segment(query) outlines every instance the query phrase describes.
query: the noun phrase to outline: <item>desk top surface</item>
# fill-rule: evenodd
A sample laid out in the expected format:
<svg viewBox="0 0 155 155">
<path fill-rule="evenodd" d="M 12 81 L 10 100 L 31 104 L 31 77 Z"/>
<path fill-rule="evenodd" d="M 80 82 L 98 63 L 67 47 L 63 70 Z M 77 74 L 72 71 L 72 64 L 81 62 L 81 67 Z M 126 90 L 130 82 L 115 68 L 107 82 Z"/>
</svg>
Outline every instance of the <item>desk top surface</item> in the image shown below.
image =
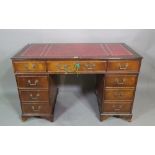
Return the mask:
<svg viewBox="0 0 155 155">
<path fill-rule="evenodd" d="M 130 59 L 141 58 L 141 56 L 134 51 L 125 44 L 123 43 L 57 43 L 49 44 L 51 43 L 47 43 L 43 44 L 29 44 L 26 46 L 12 58 L 15 59 Z"/>
</svg>

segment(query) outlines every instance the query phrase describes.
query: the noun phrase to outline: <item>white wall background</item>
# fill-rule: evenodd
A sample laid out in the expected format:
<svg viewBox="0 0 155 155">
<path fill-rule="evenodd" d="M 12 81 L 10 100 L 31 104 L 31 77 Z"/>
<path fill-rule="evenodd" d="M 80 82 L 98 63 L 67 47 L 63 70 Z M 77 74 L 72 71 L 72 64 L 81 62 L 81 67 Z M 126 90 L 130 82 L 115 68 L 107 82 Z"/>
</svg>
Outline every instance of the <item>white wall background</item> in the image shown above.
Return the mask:
<svg viewBox="0 0 155 155">
<path fill-rule="evenodd" d="M 153 117 L 155 114 L 155 93 L 154 95 L 155 89 L 155 30 L 95 30 L 37 30 L 2 30 L 1 28 L 0 33 L 0 106 L 5 107 L 4 104 L 8 104 L 8 107 L 12 106 L 12 108 L 18 109 L 17 116 L 19 112 L 20 113 L 18 96 L 16 84 L 13 72 L 10 58 L 24 46 L 29 43 L 39 43 L 37 42 L 43 43 L 47 42 L 54 43 L 69 42 L 67 43 L 80 42 L 90 42 L 88 43 L 95 42 L 124 42 L 144 57 L 142 64 L 141 73 L 139 79 L 136 96 L 136 101 L 135 108 L 137 117 L 141 116 L 139 121 L 139 125 L 140 124 L 146 120 L 144 124 L 153 124 L 154 121 L 151 121 L 151 116 Z M 77 86 L 73 76 L 70 84 Z M 4 110 L 4 113 L 8 113 L 9 111 Z M 13 101 L 14 105 L 11 104 Z M 14 113 L 11 115 L 14 116 Z M 2 119 L 4 122 L 6 121 Z"/>
</svg>

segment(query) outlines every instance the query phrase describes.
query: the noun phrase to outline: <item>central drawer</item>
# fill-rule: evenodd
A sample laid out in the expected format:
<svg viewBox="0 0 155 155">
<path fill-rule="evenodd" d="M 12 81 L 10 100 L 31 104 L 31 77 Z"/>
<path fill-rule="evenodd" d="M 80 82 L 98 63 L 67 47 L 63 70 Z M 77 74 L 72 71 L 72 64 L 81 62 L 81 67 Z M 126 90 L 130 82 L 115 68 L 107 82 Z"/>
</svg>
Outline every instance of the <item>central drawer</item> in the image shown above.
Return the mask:
<svg viewBox="0 0 155 155">
<path fill-rule="evenodd" d="M 35 76 L 23 75 L 21 76 L 16 76 L 17 82 L 18 87 L 21 88 L 48 88 L 48 76 L 37 76 L 33 75 Z"/>
<path fill-rule="evenodd" d="M 122 88 L 124 89 L 105 89 L 104 98 L 106 100 L 133 100 L 134 96 L 134 94 L 135 90 L 133 89 L 126 89 Z"/>
<path fill-rule="evenodd" d="M 47 68 L 48 72 L 61 73 L 86 73 L 84 72 L 89 73 L 102 73 L 106 71 L 106 63 L 107 65 L 106 61 L 47 61 Z"/>
<path fill-rule="evenodd" d="M 48 94 L 50 93 L 46 90 L 19 90 L 20 94 L 21 101 L 24 102 L 37 102 L 35 101 L 40 102 L 48 102 L 49 96 Z"/>
</svg>

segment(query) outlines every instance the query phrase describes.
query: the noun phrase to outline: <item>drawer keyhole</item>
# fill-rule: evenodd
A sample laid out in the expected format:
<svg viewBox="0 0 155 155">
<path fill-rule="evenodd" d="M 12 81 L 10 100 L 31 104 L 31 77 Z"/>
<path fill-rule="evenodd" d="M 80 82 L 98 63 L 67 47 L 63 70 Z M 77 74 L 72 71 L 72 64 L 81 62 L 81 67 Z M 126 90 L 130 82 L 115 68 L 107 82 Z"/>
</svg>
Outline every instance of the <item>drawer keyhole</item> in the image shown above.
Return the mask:
<svg viewBox="0 0 155 155">
<path fill-rule="evenodd" d="M 58 71 L 65 71 L 67 74 L 69 71 L 69 65 L 65 64 L 64 65 L 62 64 L 57 64 L 56 66 Z"/>
<path fill-rule="evenodd" d="M 76 63 L 74 66 L 76 74 L 77 73 L 78 73 L 79 70 L 81 65 L 79 64 L 81 63 Z"/>
</svg>

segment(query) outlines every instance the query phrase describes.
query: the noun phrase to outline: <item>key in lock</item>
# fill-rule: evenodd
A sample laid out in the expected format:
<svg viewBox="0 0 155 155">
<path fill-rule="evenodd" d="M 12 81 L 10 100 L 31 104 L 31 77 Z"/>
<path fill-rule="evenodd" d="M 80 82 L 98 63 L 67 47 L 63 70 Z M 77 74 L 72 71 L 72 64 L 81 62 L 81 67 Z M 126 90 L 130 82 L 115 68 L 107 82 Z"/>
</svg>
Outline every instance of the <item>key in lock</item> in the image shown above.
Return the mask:
<svg viewBox="0 0 155 155">
<path fill-rule="evenodd" d="M 80 64 L 78 63 L 75 64 L 75 70 L 78 78 L 78 72 L 80 68 Z"/>
</svg>

